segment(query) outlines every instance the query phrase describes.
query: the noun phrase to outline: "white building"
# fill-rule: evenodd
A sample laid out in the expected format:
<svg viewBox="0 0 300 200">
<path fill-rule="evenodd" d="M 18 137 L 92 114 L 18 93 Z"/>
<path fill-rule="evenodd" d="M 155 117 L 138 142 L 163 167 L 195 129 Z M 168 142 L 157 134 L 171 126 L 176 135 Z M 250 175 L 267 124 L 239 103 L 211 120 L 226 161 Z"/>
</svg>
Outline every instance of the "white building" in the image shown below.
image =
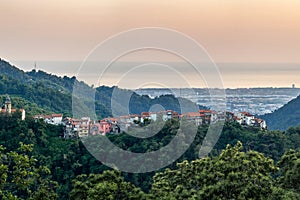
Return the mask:
<svg viewBox="0 0 300 200">
<path fill-rule="evenodd" d="M 58 125 L 62 124 L 62 122 L 63 114 L 53 114 L 49 115 L 36 115 L 35 114 L 34 119 L 44 119 L 45 123 L 51 124 L 54 125 Z"/>
<path fill-rule="evenodd" d="M 241 123 L 242 125 L 246 125 L 250 126 L 254 125 L 255 116 L 247 112 L 242 112 L 237 114 L 237 118 L 240 118 L 241 119 Z"/>
</svg>

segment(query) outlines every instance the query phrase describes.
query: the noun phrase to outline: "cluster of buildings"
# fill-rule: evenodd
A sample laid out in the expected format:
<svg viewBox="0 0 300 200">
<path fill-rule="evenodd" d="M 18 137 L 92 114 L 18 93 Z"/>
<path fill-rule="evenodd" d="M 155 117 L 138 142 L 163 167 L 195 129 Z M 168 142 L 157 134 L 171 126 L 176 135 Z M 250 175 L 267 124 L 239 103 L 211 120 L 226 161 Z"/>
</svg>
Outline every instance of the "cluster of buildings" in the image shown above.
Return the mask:
<svg viewBox="0 0 300 200">
<path fill-rule="evenodd" d="M 35 115 L 34 118 L 36 120 L 42 119 L 46 123 L 54 125 L 63 125 L 64 129 L 64 137 L 66 138 L 83 137 L 90 135 L 88 134 L 95 135 L 104 135 L 108 133 L 119 133 L 121 132 L 119 127 L 116 121 L 112 121 L 113 119 L 114 118 L 105 119 L 97 121 L 93 121 L 88 117 L 84 117 L 80 119 L 76 119 L 68 117 L 63 118 L 63 114 L 53 114 L 49 115 Z"/>
<path fill-rule="evenodd" d="M 54 125 L 64 125 L 64 138 L 83 137 L 90 135 L 105 135 L 109 133 L 119 133 L 128 131 L 132 127 L 136 127 L 142 125 L 146 125 L 151 121 L 155 121 L 159 120 L 166 121 L 173 118 L 178 119 L 185 119 L 193 122 L 197 125 L 216 123 L 218 120 L 235 121 L 243 126 L 250 127 L 257 127 L 263 129 L 267 129 L 267 125 L 264 120 L 256 117 L 248 112 L 240 112 L 236 113 L 230 112 L 219 112 L 212 110 L 200 110 L 197 112 L 191 112 L 179 114 L 178 112 L 170 110 L 165 111 L 155 112 L 143 112 L 140 114 L 133 114 L 124 116 L 120 116 L 116 118 L 106 118 L 101 120 L 93 121 L 88 117 L 84 117 L 80 119 L 68 118 L 70 117 L 63 118 L 63 114 L 37 115 L 33 118 L 37 120 L 42 118 L 46 123 Z M 18 111 L 21 112 L 21 119 L 25 120 L 25 109 L 12 109 L 10 96 L 7 96 L 4 105 L 1 109 L 1 113 L 11 114 Z"/>
<path fill-rule="evenodd" d="M 262 129 L 267 129 L 267 125 L 265 120 L 258 118 L 257 118 L 253 115 L 248 112 L 241 112 L 236 115 L 235 114 L 233 119 L 240 124 L 244 126 L 247 126 L 258 127 Z"/>
<path fill-rule="evenodd" d="M 25 113 L 25 109 L 13 109 L 11 104 L 11 100 L 9 96 L 7 96 L 3 106 L 1 109 L 1 114 L 9 114 L 9 115 L 18 111 L 21 113 L 21 119 L 24 120 L 25 120 L 26 115 Z"/>
<path fill-rule="evenodd" d="M 92 121 L 89 117 L 84 117 L 80 119 L 66 118 L 65 118 L 63 122 L 64 124 L 64 137 L 67 138 L 80 137 L 84 137 L 90 135 L 105 135 L 108 133 L 118 133 L 122 132 L 117 122 L 112 118 L 108 118 L 101 120 L 96 121 Z"/>
<path fill-rule="evenodd" d="M 235 121 L 243 126 L 252 127 L 257 127 L 263 129 L 268 129 L 265 121 L 254 116 L 247 112 L 243 112 L 235 114 L 231 112 L 219 112 L 212 110 L 200 110 L 197 112 L 191 112 L 180 114 L 178 112 L 170 110 L 165 111 L 155 112 L 143 112 L 140 114 L 133 114 L 124 116 L 120 116 L 116 118 L 106 118 L 101 120 L 95 121 L 92 120 L 88 117 L 84 117 L 80 119 L 68 118 L 70 117 L 63 118 L 62 114 L 42 115 L 37 115 L 33 117 L 36 119 L 43 119 L 47 123 L 55 125 L 59 125 L 60 124 L 64 126 L 64 138 L 84 137 L 90 135 L 105 135 L 111 133 L 117 133 L 126 132 L 132 128 L 141 126 L 146 125 L 151 121 L 155 121 L 159 120 L 166 121 L 172 119 L 183 119 L 188 120 L 194 122 L 198 126 L 204 124 L 208 124 L 215 123 L 219 120 L 231 121 Z"/>
</svg>

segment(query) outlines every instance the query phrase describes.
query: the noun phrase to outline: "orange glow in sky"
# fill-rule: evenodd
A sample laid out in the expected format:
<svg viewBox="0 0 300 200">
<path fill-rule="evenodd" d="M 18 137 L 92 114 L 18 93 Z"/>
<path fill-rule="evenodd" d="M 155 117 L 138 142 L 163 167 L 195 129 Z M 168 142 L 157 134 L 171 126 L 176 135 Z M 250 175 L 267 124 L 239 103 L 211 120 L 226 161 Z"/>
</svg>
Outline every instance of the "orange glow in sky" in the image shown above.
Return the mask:
<svg viewBox="0 0 300 200">
<path fill-rule="evenodd" d="M 288 0 L 284 1 L 276 0 L 212 0 L 164 1 L 160 0 L 148 1 L 132 0 L 128 1 L 104 0 L 99 1 L 95 0 L 79 1 L 70 0 L 64 1 L 0 0 L 0 22 L 1 26 L 0 37 L 0 51 L 1 57 L 12 60 L 82 60 L 93 47 L 111 35 L 133 28 L 150 26 L 171 28 L 191 36 L 204 46 L 216 62 L 300 62 L 300 0 Z"/>
<path fill-rule="evenodd" d="M 297 63 L 300 63 L 300 0 L 185 0 L 175 0 L 171 1 L 161 0 L 144 1 L 140 0 L 88 0 L 84 1 L 78 0 L 47 0 L 43 1 L 27 0 L 0 0 L 0 57 L 15 63 L 23 61 L 31 64 L 26 68 L 31 68 L 34 61 L 46 63 L 44 70 L 63 75 L 62 68 L 71 66 L 61 64 L 56 67 L 48 62 L 65 61 L 82 61 L 95 46 L 109 37 L 126 30 L 144 27 L 159 27 L 171 29 L 181 32 L 193 38 L 205 48 L 214 61 L 218 63 L 256 63 L 255 67 L 251 65 L 228 66 L 220 64 L 225 87 L 279 86 L 289 86 L 293 83 L 300 85 L 298 77 L 299 72 Z M 293 64 L 290 68 L 281 63 Z M 257 63 L 269 63 L 268 65 L 257 65 Z M 269 65 L 271 63 L 281 64 L 277 66 Z M 73 72 L 65 70 L 69 76 Z M 21 68 L 26 69 L 25 65 L 20 64 Z M 142 56 L 137 56 L 137 60 Z"/>
</svg>

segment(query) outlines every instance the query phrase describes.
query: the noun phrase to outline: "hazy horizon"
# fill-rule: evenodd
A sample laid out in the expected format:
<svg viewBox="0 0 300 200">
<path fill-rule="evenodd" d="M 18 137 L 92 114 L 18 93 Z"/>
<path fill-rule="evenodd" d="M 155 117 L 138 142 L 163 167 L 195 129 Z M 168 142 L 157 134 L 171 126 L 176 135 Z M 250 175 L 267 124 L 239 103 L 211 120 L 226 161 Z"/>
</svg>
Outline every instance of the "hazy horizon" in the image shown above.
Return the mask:
<svg viewBox="0 0 300 200">
<path fill-rule="evenodd" d="M 223 80 L 224 88 L 242 88 L 265 87 L 291 88 L 294 83 L 295 87 L 300 86 L 300 81 L 297 75 L 300 74 L 300 63 L 216 63 L 220 71 L 221 77 Z M 90 85 L 98 86 L 102 85 L 111 86 L 117 86 L 130 89 L 138 89 L 137 85 L 129 86 L 133 85 L 127 81 L 124 86 L 120 82 L 116 84 L 123 74 L 130 66 L 134 66 L 143 62 L 123 62 L 113 65 L 110 70 L 102 79 L 102 83 L 97 84 L 98 79 L 95 79 L 95 72 L 99 77 L 103 67 L 99 67 L 99 63 L 95 62 L 97 64 L 92 66 L 93 71 L 87 73 L 83 73 L 79 78 L 79 80 L 83 81 Z M 76 75 L 82 62 L 78 61 L 72 61 L 68 62 L 64 61 L 41 61 L 36 63 L 37 70 L 40 70 L 63 77 L 65 75 L 71 77 Z M 34 69 L 35 62 L 23 61 L 8 61 L 12 64 L 25 71 L 30 71 Z M 203 88 L 207 88 L 202 79 L 202 80 L 194 81 L 196 85 L 189 85 L 187 87 Z M 186 63 L 166 62 L 170 67 L 178 66 L 187 68 Z M 181 83 L 176 84 L 177 79 L 170 83 L 171 88 L 181 88 L 188 85 L 182 85 Z M 158 73 L 164 77 L 168 72 L 168 70 L 162 70 L 154 69 L 153 73 Z M 131 77 L 140 77 L 141 74 L 146 75 L 145 69 L 136 73 L 132 72 Z M 160 88 L 154 84 L 153 86 L 149 85 L 149 88 Z M 182 75 L 189 77 L 189 72 L 187 69 L 187 73 Z M 89 75 L 93 74 L 94 79 L 89 79 Z M 202 70 L 210 70 L 203 65 Z M 162 77 L 157 77 L 157 81 L 161 81 Z M 141 77 L 142 82 L 146 77 Z M 146 84 L 143 88 L 147 88 Z"/>
</svg>

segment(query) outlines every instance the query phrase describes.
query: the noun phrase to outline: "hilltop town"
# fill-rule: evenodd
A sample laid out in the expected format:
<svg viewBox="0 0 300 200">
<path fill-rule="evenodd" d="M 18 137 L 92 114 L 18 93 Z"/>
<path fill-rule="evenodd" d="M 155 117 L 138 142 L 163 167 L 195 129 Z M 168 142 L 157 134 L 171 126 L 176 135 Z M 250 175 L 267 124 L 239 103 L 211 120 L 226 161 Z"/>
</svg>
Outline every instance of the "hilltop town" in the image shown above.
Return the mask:
<svg viewBox="0 0 300 200">
<path fill-rule="evenodd" d="M 89 135 L 105 135 L 109 133 L 120 133 L 127 132 L 130 128 L 148 124 L 159 120 L 165 121 L 173 119 L 184 119 L 195 123 L 196 126 L 207 124 L 215 123 L 220 120 L 230 121 L 234 121 L 246 127 L 257 127 L 263 130 L 268 128 L 266 122 L 262 119 L 256 117 L 248 112 L 243 112 L 235 113 L 227 111 L 225 113 L 212 110 L 200 110 L 197 112 L 191 112 L 179 114 L 178 112 L 170 110 L 165 111 L 155 112 L 143 112 L 140 114 L 132 114 L 113 118 L 111 117 L 94 121 L 87 117 L 83 117 L 79 119 L 75 119 L 70 117 L 63 117 L 63 114 L 36 115 L 32 118 L 36 120 L 44 120 L 45 123 L 55 125 L 62 125 L 64 128 L 64 138 L 68 138 L 85 137 Z M 25 121 L 25 109 L 12 109 L 10 96 L 7 96 L 1 111 L 2 114 L 11 114 L 18 111 L 21 112 L 21 119 Z"/>
<path fill-rule="evenodd" d="M 116 118 L 105 118 L 100 120 L 94 121 L 87 117 L 83 117 L 80 119 L 76 119 L 68 117 L 63 118 L 63 114 L 39 115 L 34 116 L 35 120 L 43 119 L 46 123 L 56 125 L 64 125 L 64 138 L 85 137 L 89 135 L 103 135 L 117 133 L 121 133 L 129 131 L 133 127 L 135 127 L 143 125 L 148 124 L 152 121 L 154 122 L 158 120 L 166 121 L 173 119 L 184 119 L 193 122 L 198 126 L 204 124 L 208 124 L 215 123 L 220 120 L 230 121 L 234 121 L 246 127 L 255 127 L 259 128 L 263 130 L 267 129 L 267 125 L 265 121 L 247 112 L 234 113 L 230 112 L 219 112 L 212 110 L 200 110 L 197 112 L 191 112 L 179 114 L 180 113 L 170 110 L 165 111 L 155 112 L 143 112 L 140 114 L 133 114 L 124 116 L 120 116 Z"/>
</svg>

